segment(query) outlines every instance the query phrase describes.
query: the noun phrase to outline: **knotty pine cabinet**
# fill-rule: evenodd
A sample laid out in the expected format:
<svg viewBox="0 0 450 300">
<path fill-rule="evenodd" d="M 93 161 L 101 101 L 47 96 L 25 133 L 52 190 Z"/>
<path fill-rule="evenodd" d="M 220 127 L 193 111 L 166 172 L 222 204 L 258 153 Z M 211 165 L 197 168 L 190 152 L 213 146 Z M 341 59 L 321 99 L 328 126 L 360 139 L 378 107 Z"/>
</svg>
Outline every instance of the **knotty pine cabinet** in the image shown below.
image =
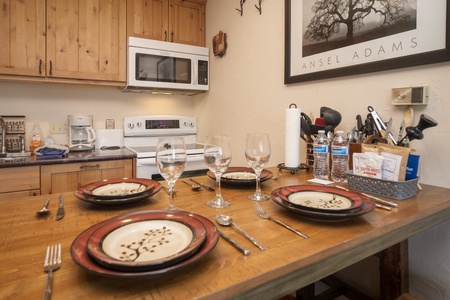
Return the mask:
<svg viewBox="0 0 450 300">
<path fill-rule="evenodd" d="M 126 0 L 94 0 L 90 1 L 74 0 L 3 0 L 1 8 L 0 29 L 0 77 L 13 80 L 16 75 L 22 76 L 15 79 L 59 82 L 76 81 L 123 85 L 126 79 Z"/>
<path fill-rule="evenodd" d="M 0 201 L 5 200 L 30 196 L 40 195 L 40 170 L 39 166 L 26 166 L 22 167 L 0 168 Z"/>
<path fill-rule="evenodd" d="M 123 159 L 121 160 L 93 161 L 89 162 L 48 165 L 41 165 L 41 194 L 52 194 L 73 191 L 82 186 L 90 183 L 107 179 L 120 178 L 133 178 L 133 159 Z"/>
<path fill-rule="evenodd" d="M 172 42 L 200 46 L 205 46 L 205 12 L 206 0 L 128 0 L 127 5 L 127 35 L 131 36 Z"/>
</svg>

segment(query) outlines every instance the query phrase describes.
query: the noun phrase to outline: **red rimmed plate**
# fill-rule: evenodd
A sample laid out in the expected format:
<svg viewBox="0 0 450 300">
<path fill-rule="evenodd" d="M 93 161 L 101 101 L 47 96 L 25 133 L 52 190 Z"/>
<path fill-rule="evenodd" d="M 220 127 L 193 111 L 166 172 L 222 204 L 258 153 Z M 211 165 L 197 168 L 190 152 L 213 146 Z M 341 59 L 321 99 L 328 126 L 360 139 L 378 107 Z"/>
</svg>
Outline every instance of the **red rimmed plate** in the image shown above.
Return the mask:
<svg viewBox="0 0 450 300">
<path fill-rule="evenodd" d="M 229 167 L 222 175 L 221 180 L 221 184 L 229 185 L 234 186 L 254 186 L 256 183 L 256 176 L 252 168 L 240 167 Z M 272 178 L 273 174 L 270 170 L 262 169 L 261 175 L 260 182 L 263 182 Z M 215 180 L 215 175 L 210 171 L 208 171 L 207 174 L 209 177 Z"/>
<path fill-rule="evenodd" d="M 101 199 L 91 196 L 84 194 L 82 188 L 78 188 L 74 193 L 75 197 L 82 201 L 101 206 L 119 206 L 133 204 L 141 201 L 155 194 L 160 191 L 162 187 L 160 183 L 152 180 L 153 184 L 153 188 L 147 192 L 133 197 L 116 199 Z"/>
<path fill-rule="evenodd" d="M 364 202 L 360 195 L 352 192 L 339 189 L 332 187 L 308 185 L 294 185 L 283 187 L 278 189 L 278 196 L 289 205 L 302 209 L 315 211 L 332 213 L 355 212 L 362 208 Z"/>
<path fill-rule="evenodd" d="M 80 234 L 72 243 L 70 252 L 74 262 L 82 268 L 91 273 L 107 277 L 118 278 L 147 278 L 156 277 L 188 266 L 199 260 L 212 251 L 218 242 L 219 236 L 216 226 L 208 219 L 202 216 L 195 214 L 191 214 L 196 218 L 202 222 L 206 230 L 206 239 L 197 252 L 188 258 L 176 264 L 156 270 L 144 271 L 138 271 L 134 272 L 109 269 L 98 264 L 89 255 L 86 250 L 86 246 L 89 238 L 93 232 L 102 226 L 106 221 L 97 224 L 89 228 Z M 145 214 L 152 211 L 141 211 L 124 215 L 122 216 L 132 216 L 136 214 Z"/>
<path fill-rule="evenodd" d="M 154 187 L 154 181 L 146 179 L 136 178 L 117 178 L 115 179 L 110 179 L 91 183 L 81 187 L 84 194 L 88 196 L 93 197 L 100 199 L 118 199 L 134 197 L 147 193 Z"/>
<path fill-rule="evenodd" d="M 279 189 L 274 189 L 271 194 L 271 198 L 275 203 L 288 210 L 300 216 L 317 221 L 333 222 L 346 220 L 369 213 L 371 211 L 375 208 L 375 203 L 367 197 L 362 196 L 363 204 L 361 209 L 355 212 L 350 211 L 348 212 L 335 213 L 321 212 L 311 210 L 307 210 L 294 206 L 283 200 L 279 194 Z"/>
<path fill-rule="evenodd" d="M 109 268 L 126 271 L 141 271 L 158 269 L 175 264 L 194 254 L 206 239 L 206 229 L 202 222 L 191 214 L 183 211 L 153 211 L 143 214 L 127 215 L 114 218 L 105 223 L 92 234 L 87 243 L 87 251 L 99 264 Z"/>
</svg>

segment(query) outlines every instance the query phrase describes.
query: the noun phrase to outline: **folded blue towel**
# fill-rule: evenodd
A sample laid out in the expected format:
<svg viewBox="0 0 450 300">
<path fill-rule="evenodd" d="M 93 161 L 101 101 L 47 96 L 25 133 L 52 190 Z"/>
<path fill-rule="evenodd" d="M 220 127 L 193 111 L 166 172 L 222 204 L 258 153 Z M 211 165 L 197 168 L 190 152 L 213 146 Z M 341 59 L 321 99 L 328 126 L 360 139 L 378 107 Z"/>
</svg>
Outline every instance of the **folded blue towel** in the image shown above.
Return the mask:
<svg viewBox="0 0 450 300">
<path fill-rule="evenodd" d="M 35 155 L 38 160 L 47 159 L 66 158 L 69 152 L 69 148 L 63 145 L 49 144 L 50 145 L 45 145 L 37 148 L 34 152 Z"/>
</svg>

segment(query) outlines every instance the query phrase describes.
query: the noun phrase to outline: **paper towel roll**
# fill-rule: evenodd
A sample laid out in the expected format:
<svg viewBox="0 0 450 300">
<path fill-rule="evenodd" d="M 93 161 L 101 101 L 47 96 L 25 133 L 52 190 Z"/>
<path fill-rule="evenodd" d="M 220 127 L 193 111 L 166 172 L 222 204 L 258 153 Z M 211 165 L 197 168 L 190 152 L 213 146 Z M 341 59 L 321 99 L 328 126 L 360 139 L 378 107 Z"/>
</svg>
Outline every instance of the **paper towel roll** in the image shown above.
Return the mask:
<svg viewBox="0 0 450 300">
<path fill-rule="evenodd" d="M 300 163 L 300 133 L 301 113 L 300 109 L 296 108 L 287 108 L 285 114 L 286 114 L 285 119 L 285 167 L 291 168 L 295 168 L 299 167 Z"/>
</svg>

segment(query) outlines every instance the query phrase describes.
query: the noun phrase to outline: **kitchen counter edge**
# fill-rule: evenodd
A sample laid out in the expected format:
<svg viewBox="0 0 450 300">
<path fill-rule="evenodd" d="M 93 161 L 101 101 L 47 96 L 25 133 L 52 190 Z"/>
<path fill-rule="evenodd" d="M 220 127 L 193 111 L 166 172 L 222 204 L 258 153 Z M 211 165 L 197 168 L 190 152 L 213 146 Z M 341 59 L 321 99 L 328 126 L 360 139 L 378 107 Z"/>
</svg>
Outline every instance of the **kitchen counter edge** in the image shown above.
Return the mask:
<svg viewBox="0 0 450 300">
<path fill-rule="evenodd" d="M 86 162 L 99 161 L 112 160 L 131 159 L 136 158 L 136 154 L 130 150 L 126 148 L 122 148 L 117 150 L 103 150 L 97 149 L 90 151 L 70 152 L 66 158 L 48 159 L 44 159 L 38 160 L 34 154 L 30 157 L 22 157 L 19 159 L 13 161 L 3 162 L 0 163 L 0 168 L 6 168 L 26 166 L 59 164 L 74 163 Z"/>
</svg>

